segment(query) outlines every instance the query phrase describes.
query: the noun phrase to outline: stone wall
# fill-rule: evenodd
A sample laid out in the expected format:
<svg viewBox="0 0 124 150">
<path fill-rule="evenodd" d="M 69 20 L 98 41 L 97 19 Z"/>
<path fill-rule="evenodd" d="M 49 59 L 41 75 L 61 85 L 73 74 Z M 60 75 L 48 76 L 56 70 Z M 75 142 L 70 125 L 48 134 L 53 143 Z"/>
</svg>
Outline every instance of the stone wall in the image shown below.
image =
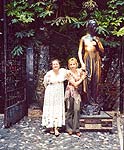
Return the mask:
<svg viewBox="0 0 124 150">
<path fill-rule="evenodd" d="M 40 48 L 39 58 L 38 67 L 38 74 L 36 89 L 36 98 L 38 102 L 40 104 L 41 110 L 43 106 L 44 92 L 45 89 L 44 88 L 43 82 L 44 76 L 48 70 L 49 68 L 49 46 L 45 46 L 43 44 Z"/>
</svg>

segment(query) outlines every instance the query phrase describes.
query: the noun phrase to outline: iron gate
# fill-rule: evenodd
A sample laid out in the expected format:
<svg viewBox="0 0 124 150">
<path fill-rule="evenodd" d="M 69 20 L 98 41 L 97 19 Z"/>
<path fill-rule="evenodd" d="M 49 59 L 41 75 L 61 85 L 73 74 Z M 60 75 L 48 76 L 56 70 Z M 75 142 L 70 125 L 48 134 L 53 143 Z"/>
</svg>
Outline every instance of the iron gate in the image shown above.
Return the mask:
<svg viewBox="0 0 124 150">
<path fill-rule="evenodd" d="M 5 8 L 3 8 L 4 28 L 4 34 L 3 32 L 4 40 L 4 47 L 2 55 L 1 56 L 5 59 L 1 59 L 1 62 L 3 62 L 3 66 L 4 86 L 4 102 L 4 123 L 5 127 L 8 127 L 15 123 L 21 119 L 27 114 L 27 110 L 26 93 L 26 56 L 25 54 L 22 56 L 13 57 L 11 52 L 14 38 L 13 32 L 13 28 L 8 24 L 8 20 L 6 19 L 6 15 Z M 3 1 L 3 6 L 5 6 L 5 1 Z"/>
</svg>

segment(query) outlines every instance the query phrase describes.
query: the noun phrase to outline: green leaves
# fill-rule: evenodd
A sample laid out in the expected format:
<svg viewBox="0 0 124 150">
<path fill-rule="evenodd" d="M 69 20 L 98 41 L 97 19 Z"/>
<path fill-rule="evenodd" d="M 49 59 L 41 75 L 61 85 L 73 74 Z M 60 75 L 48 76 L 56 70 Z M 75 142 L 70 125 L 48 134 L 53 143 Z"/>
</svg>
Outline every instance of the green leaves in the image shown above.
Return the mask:
<svg viewBox="0 0 124 150">
<path fill-rule="evenodd" d="M 122 36 L 124 36 L 124 25 L 123 27 L 118 30 L 120 31 L 113 31 L 113 34 L 119 36 L 117 37 Z"/>
<path fill-rule="evenodd" d="M 22 0 L 16 1 L 14 0 L 7 4 L 6 9 L 7 7 L 7 15 L 12 17 L 12 23 L 16 23 L 21 22 L 24 24 L 26 24 L 34 22 L 36 17 L 44 18 L 48 16 L 50 16 L 54 13 L 52 9 L 53 9 L 53 6 L 51 2 L 32 2 L 32 3 L 27 0 Z"/>
<path fill-rule="evenodd" d="M 11 0 L 7 5 L 7 14 L 9 19 L 9 25 L 12 25 L 14 31 L 13 32 L 15 36 L 15 41 L 14 46 L 15 44 L 14 54 L 21 54 L 22 50 L 21 47 L 27 44 L 29 39 L 33 43 L 37 43 L 34 41 L 43 41 L 51 42 L 47 38 L 55 36 L 55 33 L 57 33 L 61 36 L 51 43 L 51 46 L 55 45 L 56 48 L 58 44 L 58 50 L 60 47 L 58 43 L 59 38 L 63 40 L 65 39 L 62 37 L 71 37 L 71 40 L 65 40 L 65 44 L 69 50 L 72 43 L 71 41 L 77 41 L 74 43 L 78 43 L 79 39 L 82 35 L 86 33 L 86 28 L 85 24 L 88 19 L 94 19 L 98 22 L 98 27 L 97 29 L 99 36 L 107 40 L 107 37 L 109 37 L 109 44 L 108 41 L 104 41 L 103 44 L 112 46 L 114 47 L 118 45 L 113 42 L 119 43 L 119 37 L 124 35 L 124 29 L 122 28 L 124 20 L 124 0 L 110 0 L 105 4 L 103 9 L 99 5 L 103 2 L 92 0 L 88 0 L 84 2 L 79 3 L 73 0 L 69 1 L 65 1 L 47 0 L 43 1 L 19 0 Z M 40 28 L 45 28 L 41 31 Z M 70 46 L 68 43 L 71 42 Z M 41 33 L 42 31 L 42 37 L 41 37 Z M 40 37 L 38 40 L 37 37 Z M 17 53 L 15 52 L 17 49 Z"/>
<path fill-rule="evenodd" d="M 89 0 L 83 3 L 83 5 L 84 7 L 90 10 L 91 10 L 98 6 L 96 2 L 92 0 Z"/>
<path fill-rule="evenodd" d="M 75 28 L 77 25 L 78 29 L 82 23 L 83 22 L 79 22 L 77 18 L 73 17 L 66 16 L 64 17 L 58 17 L 57 19 L 53 20 L 52 19 L 51 25 L 53 26 L 54 25 L 58 26 L 62 26 L 66 24 L 70 24 L 75 25 Z"/>
<path fill-rule="evenodd" d="M 39 17 L 44 18 L 47 16 L 51 16 L 53 13 L 53 11 L 52 11 L 47 10 L 39 14 Z"/>
<path fill-rule="evenodd" d="M 20 14 L 16 16 L 18 19 L 20 21 L 24 23 L 29 23 L 34 21 L 35 19 L 33 17 L 34 14 L 30 12 L 28 12 L 24 11 L 26 12 L 21 12 Z"/>
<path fill-rule="evenodd" d="M 7 7 L 7 15 L 13 17 L 12 19 L 12 23 L 22 22 L 23 23 L 29 23 L 34 21 L 36 19 L 32 18 L 34 17 L 34 13 L 30 11 L 29 7 L 30 9 L 30 7 L 29 3 L 25 0 L 25 1 L 23 0 L 19 0 L 21 1 L 13 1 L 10 3 L 8 3 L 6 7 Z"/>
<path fill-rule="evenodd" d="M 97 28 L 98 35 L 99 34 L 101 34 L 105 36 L 109 35 L 108 29 L 107 31 L 104 27 L 100 26 Z"/>
<path fill-rule="evenodd" d="M 75 28 L 79 28 L 78 29 L 82 27 L 82 25 L 83 27 L 85 23 L 80 21 L 75 21 L 77 22 L 74 22 L 72 26 Z"/>
<path fill-rule="evenodd" d="M 26 32 L 27 31 L 16 32 L 15 35 L 17 38 L 21 38 L 21 39 L 25 37 L 30 37 L 34 36 L 35 33 L 33 29 L 30 30 Z"/>
<path fill-rule="evenodd" d="M 15 47 L 14 48 L 12 51 L 12 55 L 14 56 L 18 56 L 23 54 L 23 47 L 20 45 L 18 45 Z"/>
</svg>

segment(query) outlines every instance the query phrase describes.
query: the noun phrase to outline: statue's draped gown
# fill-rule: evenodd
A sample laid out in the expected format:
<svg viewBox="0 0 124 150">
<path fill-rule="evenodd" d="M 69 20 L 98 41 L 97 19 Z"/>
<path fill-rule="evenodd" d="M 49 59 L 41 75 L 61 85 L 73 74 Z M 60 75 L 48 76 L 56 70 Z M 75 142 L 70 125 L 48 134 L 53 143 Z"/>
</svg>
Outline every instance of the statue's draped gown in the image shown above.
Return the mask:
<svg viewBox="0 0 124 150">
<path fill-rule="evenodd" d="M 83 59 L 86 66 L 86 70 L 88 75 L 88 78 L 85 79 L 83 83 L 84 91 L 85 92 L 87 93 L 88 102 L 90 103 L 91 102 L 95 102 L 97 100 L 98 86 L 99 81 L 100 83 L 101 69 L 101 58 L 99 54 L 100 50 L 100 45 L 98 45 L 98 43 L 94 40 L 93 39 L 90 34 L 85 35 L 87 36 L 82 37 L 83 47 L 83 51 L 84 55 Z"/>
</svg>

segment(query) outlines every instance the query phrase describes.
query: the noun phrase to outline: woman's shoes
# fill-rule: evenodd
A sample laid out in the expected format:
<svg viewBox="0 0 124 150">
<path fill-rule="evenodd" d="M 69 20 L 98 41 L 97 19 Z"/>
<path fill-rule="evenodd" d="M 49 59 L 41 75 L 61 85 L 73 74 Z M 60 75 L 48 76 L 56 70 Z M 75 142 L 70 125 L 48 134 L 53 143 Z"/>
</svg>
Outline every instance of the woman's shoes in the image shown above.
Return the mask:
<svg viewBox="0 0 124 150">
<path fill-rule="evenodd" d="M 54 131 L 50 131 L 50 134 L 54 134 Z"/>
<path fill-rule="evenodd" d="M 71 135 L 72 135 L 72 131 L 68 131 L 68 134 Z"/>
<path fill-rule="evenodd" d="M 78 132 L 75 134 L 79 137 L 82 135 L 80 134 L 82 133 Z"/>
<path fill-rule="evenodd" d="M 51 128 L 50 130 L 50 134 L 54 134 L 56 137 L 60 135 L 59 131 L 58 130 L 58 129 Z"/>
<path fill-rule="evenodd" d="M 58 129 L 55 129 L 51 128 L 50 133 L 51 134 L 55 134 L 56 138 L 57 137 L 60 135 L 60 131 L 59 133 Z M 81 135 L 81 133 L 80 132 L 76 132 L 76 134 L 79 138 Z M 74 133 L 71 131 L 67 131 L 68 134 L 71 135 Z"/>
<path fill-rule="evenodd" d="M 76 132 L 75 134 L 79 137 L 81 136 L 81 133 L 80 132 Z M 72 131 L 67 131 L 68 134 L 70 135 L 74 134 L 73 133 Z"/>
<path fill-rule="evenodd" d="M 50 130 L 50 134 L 54 134 L 54 129 L 52 127 Z"/>
<path fill-rule="evenodd" d="M 55 129 L 55 135 L 57 138 L 60 134 L 61 133 L 57 130 L 59 129 Z"/>
</svg>

